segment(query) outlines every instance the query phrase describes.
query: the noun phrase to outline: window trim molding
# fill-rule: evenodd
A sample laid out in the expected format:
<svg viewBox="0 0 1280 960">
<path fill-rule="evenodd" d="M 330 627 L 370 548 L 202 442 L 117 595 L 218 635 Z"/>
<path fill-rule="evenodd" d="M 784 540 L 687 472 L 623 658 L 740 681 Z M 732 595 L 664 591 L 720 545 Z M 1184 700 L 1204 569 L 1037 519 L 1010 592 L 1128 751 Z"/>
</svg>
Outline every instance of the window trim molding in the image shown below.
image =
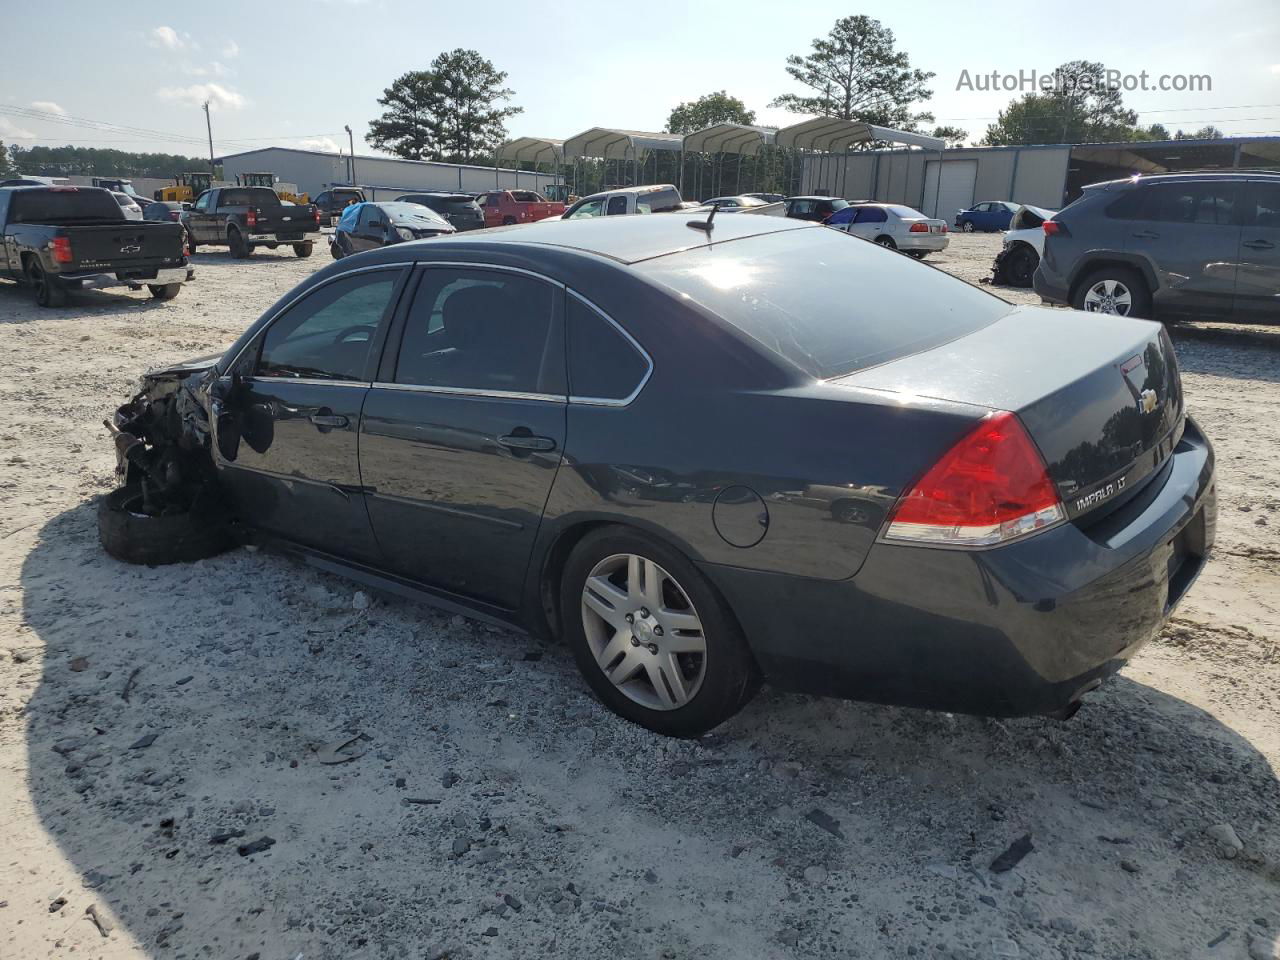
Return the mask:
<svg viewBox="0 0 1280 960">
<path fill-rule="evenodd" d="M 375 381 L 369 386 L 373 388 L 409 392 L 417 392 L 466 397 L 513 400 L 523 400 L 563 404 L 567 403 L 568 397 L 561 395 L 516 391 L 488 390 L 473 388 L 412 384 L 404 384 L 380 381 Z"/>
<path fill-rule="evenodd" d="M 634 401 L 650 380 L 654 371 L 654 364 L 651 356 L 626 329 L 590 300 L 572 289 L 566 287 L 567 294 L 575 299 L 608 323 L 639 353 L 646 363 L 646 371 L 635 388 L 625 398 L 602 398 L 576 395 L 570 392 L 568 399 L 570 403 L 589 406 L 624 407 L 628 406 Z M 570 336 L 570 332 L 566 313 L 566 346 Z M 568 379 L 572 384 L 572 370 L 567 368 Z"/>
</svg>

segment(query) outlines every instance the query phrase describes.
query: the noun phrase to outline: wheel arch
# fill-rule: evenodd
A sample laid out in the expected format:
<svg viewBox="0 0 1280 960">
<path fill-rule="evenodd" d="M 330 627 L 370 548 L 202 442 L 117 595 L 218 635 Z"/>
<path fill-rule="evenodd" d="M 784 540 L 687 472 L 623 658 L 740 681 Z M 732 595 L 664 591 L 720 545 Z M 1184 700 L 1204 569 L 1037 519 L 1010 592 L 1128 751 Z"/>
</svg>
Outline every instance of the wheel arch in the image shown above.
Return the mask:
<svg viewBox="0 0 1280 960">
<path fill-rule="evenodd" d="M 1113 252 L 1096 254 L 1081 257 L 1073 270 L 1069 281 L 1067 299 L 1069 303 L 1073 301 L 1081 283 L 1086 276 L 1098 269 L 1109 267 L 1136 270 L 1147 285 L 1149 293 L 1154 297 L 1160 288 L 1154 269 L 1146 258 L 1136 255 Z"/>
</svg>

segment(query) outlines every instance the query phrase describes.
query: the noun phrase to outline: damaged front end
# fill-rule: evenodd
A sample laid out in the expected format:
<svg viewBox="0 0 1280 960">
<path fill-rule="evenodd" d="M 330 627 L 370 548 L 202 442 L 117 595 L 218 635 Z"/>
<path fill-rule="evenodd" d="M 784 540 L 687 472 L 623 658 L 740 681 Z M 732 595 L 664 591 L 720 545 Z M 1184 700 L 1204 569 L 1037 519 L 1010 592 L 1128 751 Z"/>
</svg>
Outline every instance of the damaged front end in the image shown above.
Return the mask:
<svg viewBox="0 0 1280 960">
<path fill-rule="evenodd" d="M 211 451 L 211 434 L 207 402 L 209 386 L 216 380 L 216 356 L 146 373 L 142 378 L 140 391 L 104 422 L 114 437 L 117 455 L 116 473 L 124 487 L 136 487 L 141 494 L 141 512 L 153 516 L 210 509 L 221 503 Z"/>
</svg>

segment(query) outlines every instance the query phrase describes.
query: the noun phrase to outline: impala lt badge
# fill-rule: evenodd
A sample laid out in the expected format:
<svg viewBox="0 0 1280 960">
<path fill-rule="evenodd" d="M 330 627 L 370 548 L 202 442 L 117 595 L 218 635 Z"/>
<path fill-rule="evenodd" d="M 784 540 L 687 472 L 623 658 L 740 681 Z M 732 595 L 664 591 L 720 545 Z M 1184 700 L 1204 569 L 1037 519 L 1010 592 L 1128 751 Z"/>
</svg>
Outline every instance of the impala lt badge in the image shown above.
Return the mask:
<svg viewBox="0 0 1280 960">
<path fill-rule="evenodd" d="M 1158 397 L 1156 391 L 1152 389 L 1145 389 L 1139 394 L 1138 401 L 1138 406 L 1141 413 L 1148 414 L 1152 412 L 1156 409 L 1158 402 Z"/>
</svg>

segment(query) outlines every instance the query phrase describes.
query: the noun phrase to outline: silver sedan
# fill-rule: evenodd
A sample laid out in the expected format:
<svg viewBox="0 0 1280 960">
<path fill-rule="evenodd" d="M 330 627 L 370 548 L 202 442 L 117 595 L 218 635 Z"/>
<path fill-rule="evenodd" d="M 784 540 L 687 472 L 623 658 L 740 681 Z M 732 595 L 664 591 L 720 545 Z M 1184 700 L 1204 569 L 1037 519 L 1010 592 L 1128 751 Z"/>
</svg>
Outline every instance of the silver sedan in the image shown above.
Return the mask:
<svg viewBox="0 0 1280 960">
<path fill-rule="evenodd" d="M 942 251 L 949 245 L 948 227 L 945 220 L 927 217 L 915 209 L 903 205 L 882 203 L 857 203 L 837 212 L 827 221 L 828 225 L 890 248 L 899 250 L 921 260 L 929 253 Z"/>
</svg>

